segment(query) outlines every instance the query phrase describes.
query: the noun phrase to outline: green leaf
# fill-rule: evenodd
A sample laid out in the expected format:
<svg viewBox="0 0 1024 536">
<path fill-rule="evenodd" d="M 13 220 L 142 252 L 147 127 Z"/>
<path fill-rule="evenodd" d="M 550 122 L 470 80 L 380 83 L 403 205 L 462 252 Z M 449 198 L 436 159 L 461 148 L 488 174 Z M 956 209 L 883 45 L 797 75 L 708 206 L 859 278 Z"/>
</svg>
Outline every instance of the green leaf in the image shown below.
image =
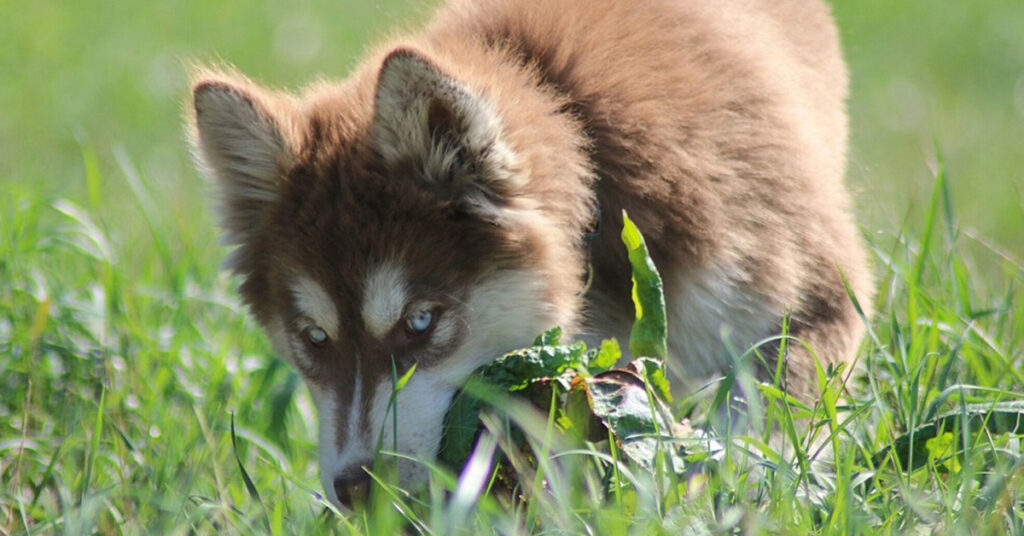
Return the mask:
<svg viewBox="0 0 1024 536">
<path fill-rule="evenodd" d="M 583 377 L 577 376 L 571 383 L 570 389 L 566 393 L 565 400 L 562 410 L 562 419 L 559 423 L 565 431 L 580 441 L 591 441 L 595 442 L 607 439 L 608 435 L 607 429 L 603 422 L 594 415 L 588 391 L 588 385 Z"/>
<path fill-rule="evenodd" d="M 588 350 L 583 341 L 569 345 L 560 345 L 561 329 L 556 327 L 537 337 L 533 346 L 505 354 L 477 371 L 455 396 L 446 413 L 439 457 L 440 461 L 452 467 L 461 467 L 471 453 L 481 427 L 479 412 L 484 405 L 496 406 L 507 399 L 510 392 L 521 392 L 534 382 L 548 378 L 554 378 L 571 368 L 585 367 L 595 353 Z M 609 347 L 607 351 L 610 355 L 614 350 Z"/>
<path fill-rule="evenodd" d="M 664 359 L 667 354 L 665 305 L 662 280 L 649 254 L 645 241 L 635 225 L 623 210 L 623 227 L 621 238 L 627 249 L 628 256 L 632 269 L 632 296 L 636 313 L 636 318 L 630 335 L 629 348 L 634 357 L 652 357 Z"/>
<path fill-rule="evenodd" d="M 929 455 L 929 460 L 934 464 L 952 473 L 959 473 L 962 467 L 956 455 L 958 444 L 958 440 L 952 432 L 945 432 L 925 442 Z"/>
<path fill-rule="evenodd" d="M 100 397 L 93 426 L 93 432 L 87 457 L 86 465 L 82 481 L 81 496 L 81 503 L 84 504 L 88 493 L 92 475 L 96 464 L 96 459 L 99 454 L 100 442 L 102 434 L 104 417 L 105 387 L 100 390 Z"/>
<path fill-rule="evenodd" d="M 507 397 L 507 391 L 503 393 L 502 388 L 492 384 L 478 376 L 473 376 L 455 396 L 444 418 L 442 440 L 438 455 L 439 461 L 453 468 L 461 468 L 472 453 L 475 441 L 482 428 L 479 413 L 485 403 L 492 404 Z"/>
<path fill-rule="evenodd" d="M 394 393 L 400 392 L 405 386 L 408 382 L 415 371 L 418 363 L 414 363 L 400 378 L 396 381 L 394 389 Z"/>
<path fill-rule="evenodd" d="M 571 345 L 545 345 L 535 346 L 508 353 L 481 369 L 481 376 L 497 386 L 506 388 L 510 391 L 522 390 L 535 380 L 557 376 L 570 367 L 577 367 L 585 365 L 587 360 L 585 343 L 577 342 Z M 552 340 L 541 337 L 538 341 Z"/>
<path fill-rule="evenodd" d="M 671 470 L 677 474 L 683 474 L 685 463 L 681 452 L 674 446 L 672 434 L 673 426 L 669 412 L 658 399 L 651 400 L 642 378 L 631 370 L 615 369 L 585 380 L 588 388 L 593 413 L 608 427 L 622 452 L 629 458 L 649 471 L 655 471 L 660 457 L 667 455 Z"/>
<path fill-rule="evenodd" d="M 952 411 L 938 416 L 932 421 L 896 438 L 891 444 L 875 454 L 871 459 L 874 466 L 882 465 L 889 456 L 897 458 L 903 468 L 909 471 L 921 467 L 931 458 L 936 445 L 930 441 L 958 427 L 967 426 L 972 433 L 979 431 L 983 428 L 991 434 L 1024 434 L 1024 400 L 992 404 L 970 404 L 959 410 Z"/>
<path fill-rule="evenodd" d="M 250 497 L 258 503 L 262 505 L 262 501 L 259 494 L 258 490 L 248 472 L 245 468 L 238 451 L 237 438 L 235 427 L 235 416 L 233 411 L 230 416 L 230 430 L 232 449 L 233 454 L 243 480 L 244 485 Z"/>
<path fill-rule="evenodd" d="M 552 328 L 535 338 L 534 343 L 530 346 L 555 346 L 560 345 L 560 342 L 562 331 L 560 327 L 557 326 Z"/>
<path fill-rule="evenodd" d="M 85 174 L 87 189 L 88 207 L 93 211 L 97 210 L 102 199 L 102 193 L 101 188 L 102 176 L 100 169 L 99 161 L 96 154 L 84 139 L 84 135 L 80 132 L 76 132 L 76 140 L 79 147 Z"/>
<path fill-rule="evenodd" d="M 632 363 L 635 366 L 642 363 L 644 376 L 657 396 L 661 397 L 665 402 L 672 402 L 670 386 L 665 370 L 664 362 L 660 360 L 647 358 L 639 358 Z"/>
<path fill-rule="evenodd" d="M 621 350 L 618 341 L 613 338 L 603 340 L 600 348 L 596 354 L 590 358 L 587 367 L 592 374 L 603 372 L 614 366 L 617 361 L 621 358 Z"/>
</svg>

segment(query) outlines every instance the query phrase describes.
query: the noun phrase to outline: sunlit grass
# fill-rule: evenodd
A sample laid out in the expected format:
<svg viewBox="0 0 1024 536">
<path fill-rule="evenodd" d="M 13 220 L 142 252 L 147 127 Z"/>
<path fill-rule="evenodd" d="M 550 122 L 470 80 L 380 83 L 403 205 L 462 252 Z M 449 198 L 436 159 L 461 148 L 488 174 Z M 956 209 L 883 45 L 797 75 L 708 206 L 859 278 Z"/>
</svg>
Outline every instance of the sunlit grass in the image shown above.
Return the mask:
<svg viewBox="0 0 1024 536">
<path fill-rule="evenodd" d="M 927 459 L 902 460 L 897 456 L 875 456 L 900 436 L 941 414 L 975 404 L 1023 400 L 1024 312 L 1019 292 L 1024 272 L 1000 252 L 982 250 L 968 256 L 940 174 L 924 222 L 912 222 L 899 234 L 871 244 L 880 277 L 876 316 L 859 358 L 864 374 L 843 389 L 822 370 L 825 396 L 813 407 L 788 406 L 768 387 L 762 410 L 765 429 L 780 430 L 788 440 L 781 447 L 759 430 L 723 438 L 724 451 L 687 476 L 650 475 L 597 445 L 552 449 L 555 439 L 545 418 L 514 407 L 509 415 L 527 430 L 527 458 L 513 447 L 499 414 L 484 418 L 489 431 L 461 476 L 435 466 L 429 489 L 412 495 L 385 480 L 366 511 L 338 515 L 321 500 L 316 472 L 315 426 L 308 397 L 294 374 L 272 354 L 261 332 L 247 320 L 228 280 L 195 257 L 168 252 L 191 247 L 159 210 L 150 216 L 148 230 L 156 246 L 144 251 L 110 237 L 116 223 L 68 198 L 38 198 L 16 188 L 0 208 L 3 219 L 0 308 L 2 490 L 0 494 L 0 525 L 6 533 L 298 532 L 391 533 L 396 530 L 435 534 L 545 532 L 615 534 L 666 534 L 747 531 L 755 533 L 899 533 L 916 530 L 999 534 L 1022 530 L 1024 475 L 1017 438 L 955 428 L 925 449 Z M 493 486 L 490 463 L 501 453 L 522 476 L 518 487 L 510 491 Z M 716 401 L 715 386 L 682 403 L 698 421 Z M 980 281 L 971 272 L 979 264 L 1002 271 L 1000 278 Z M 136 211 L 149 206 L 141 177 L 135 177 Z"/>
</svg>

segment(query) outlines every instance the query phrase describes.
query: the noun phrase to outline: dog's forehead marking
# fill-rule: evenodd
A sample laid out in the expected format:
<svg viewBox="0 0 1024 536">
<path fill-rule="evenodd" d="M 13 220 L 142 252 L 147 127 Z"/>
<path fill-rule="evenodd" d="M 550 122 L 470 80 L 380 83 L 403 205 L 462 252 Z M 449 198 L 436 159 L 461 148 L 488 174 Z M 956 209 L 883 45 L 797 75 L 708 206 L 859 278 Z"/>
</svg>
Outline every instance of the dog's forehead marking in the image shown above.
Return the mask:
<svg viewBox="0 0 1024 536">
<path fill-rule="evenodd" d="M 367 330 L 374 336 L 379 338 L 384 336 L 400 318 L 408 298 L 408 289 L 405 275 L 401 268 L 390 262 L 385 262 L 371 269 L 365 282 L 362 306 L 362 317 Z"/>
<path fill-rule="evenodd" d="M 310 318 L 320 327 L 325 330 L 332 339 L 336 339 L 340 328 L 337 309 L 329 294 L 325 291 L 323 287 L 310 277 L 303 275 L 298 275 L 292 281 L 290 287 L 297 307 L 302 313 Z"/>
</svg>

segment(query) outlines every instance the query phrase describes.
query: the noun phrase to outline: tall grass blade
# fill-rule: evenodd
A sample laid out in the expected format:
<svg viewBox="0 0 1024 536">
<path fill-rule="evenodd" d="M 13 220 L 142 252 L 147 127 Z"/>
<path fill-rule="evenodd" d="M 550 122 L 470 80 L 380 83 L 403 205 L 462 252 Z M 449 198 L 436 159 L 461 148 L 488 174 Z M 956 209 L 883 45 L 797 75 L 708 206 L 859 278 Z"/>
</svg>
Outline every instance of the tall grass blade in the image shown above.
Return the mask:
<svg viewBox="0 0 1024 536">
<path fill-rule="evenodd" d="M 99 161 L 95 153 L 87 143 L 83 132 L 76 132 L 75 138 L 78 144 L 84 168 L 86 181 L 88 202 L 90 210 L 95 211 L 99 208 L 101 202 L 102 196 L 101 186 L 102 182 L 102 175 L 100 171 Z"/>
<path fill-rule="evenodd" d="M 166 227 L 157 221 L 158 216 L 166 211 L 159 210 L 143 183 L 142 179 L 124 148 L 120 146 L 114 146 L 114 155 L 135 198 L 139 204 L 143 217 L 147 225 L 164 268 L 170 274 L 174 274 L 174 261 L 163 231 Z"/>
<path fill-rule="evenodd" d="M 925 217 L 925 228 L 922 235 L 920 249 L 917 253 L 917 257 L 914 267 L 912 280 L 915 286 L 921 285 L 923 274 L 931 252 L 931 245 L 935 226 L 938 219 L 938 209 L 941 201 L 947 196 L 945 183 L 947 179 L 945 167 L 940 158 L 932 194 Z"/>
<path fill-rule="evenodd" d="M 80 506 L 85 504 L 95 467 L 97 458 L 100 452 L 100 444 L 102 435 L 105 397 L 106 391 L 105 387 L 101 387 L 100 397 L 92 430 L 92 437 L 87 457 L 80 495 Z"/>
<path fill-rule="evenodd" d="M 268 532 L 270 531 L 270 525 L 265 506 L 261 498 L 257 488 L 245 467 L 242 461 L 238 450 L 237 437 L 235 426 L 235 414 L 231 411 L 230 422 L 230 432 L 233 455 L 238 467 L 248 494 L 260 507 L 262 513 L 261 520 Z"/>
</svg>

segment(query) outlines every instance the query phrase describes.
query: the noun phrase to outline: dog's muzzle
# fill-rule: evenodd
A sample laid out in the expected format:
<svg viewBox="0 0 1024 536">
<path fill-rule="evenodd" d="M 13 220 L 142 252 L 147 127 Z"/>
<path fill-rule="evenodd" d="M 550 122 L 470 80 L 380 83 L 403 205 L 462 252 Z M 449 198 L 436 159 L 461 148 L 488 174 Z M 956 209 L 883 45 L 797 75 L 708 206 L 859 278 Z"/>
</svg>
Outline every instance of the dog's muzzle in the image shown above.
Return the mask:
<svg viewBox="0 0 1024 536">
<path fill-rule="evenodd" d="M 365 503 L 368 496 L 372 480 L 369 474 L 362 467 L 358 467 L 353 470 L 348 471 L 343 475 L 335 477 L 333 481 L 333 487 L 339 502 L 344 506 L 351 507 Z"/>
</svg>

